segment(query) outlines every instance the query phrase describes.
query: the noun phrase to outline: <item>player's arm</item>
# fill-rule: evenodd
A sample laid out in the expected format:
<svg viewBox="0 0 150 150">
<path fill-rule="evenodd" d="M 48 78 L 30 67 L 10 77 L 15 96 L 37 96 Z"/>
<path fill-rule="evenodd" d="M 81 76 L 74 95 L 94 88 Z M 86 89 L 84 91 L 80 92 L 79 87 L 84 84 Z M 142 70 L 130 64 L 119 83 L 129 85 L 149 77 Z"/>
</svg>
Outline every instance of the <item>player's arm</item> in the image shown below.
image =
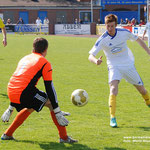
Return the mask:
<svg viewBox="0 0 150 150">
<path fill-rule="evenodd" d="M 102 43 L 104 42 L 102 42 L 103 36 L 100 36 L 93 47 L 92 48 L 89 52 L 90 56 L 89 54 L 88 60 L 93 63 L 97 65 L 100 65 L 102 62 L 102 56 L 100 56 L 97 60 L 96 56 L 99 51 L 103 49 L 102 46 L 103 48 L 102 44 L 103 45 Z"/>
<path fill-rule="evenodd" d="M 52 80 L 50 81 L 44 81 L 46 92 L 48 96 L 49 100 L 50 98 L 51 104 L 53 109 L 55 109 L 59 106 L 58 105 L 57 97 L 55 89 L 53 85 L 53 81 Z"/>
<path fill-rule="evenodd" d="M 147 46 L 144 41 L 139 38 L 136 40 L 139 45 L 150 55 L 150 50 Z"/>
<path fill-rule="evenodd" d="M 67 126 L 69 122 L 64 116 L 64 115 L 60 109 L 58 105 L 57 97 L 55 89 L 53 85 L 53 82 L 51 81 L 44 81 L 45 86 L 47 94 L 52 106 L 54 112 L 57 120 L 60 125 L 63 126 Z"/>
<path fill-rule="evenodd" d="M 7 40 L 6 31 L 5 27 L 0 30 L 2 30 L 3 38 L 3 42 L 4 48 L 7 44 Z"/>
<path fill-rule="evenodd" d="M 90 54 L 88 60 L 89 58 L 89 61 L 97 65 L 100 65 L 102 62 L 102 57 L 101 55 L 98 59 L 92 54 Z"/>
<path fill-rule="evenodd" d="M 67 126 L 69 122 L 68 121 L 64 116 L 62 112 L 59 107 L 58 103 L 57 96 L 53 83 L 52 78 L 52 71 L 50 63 L 47 63 L 44 67 L 42 73 L 44 81 L 46 92 L 50 101 L 54 112 L 57 120 L 60 125 L 63 126 Z"/>
</svg>

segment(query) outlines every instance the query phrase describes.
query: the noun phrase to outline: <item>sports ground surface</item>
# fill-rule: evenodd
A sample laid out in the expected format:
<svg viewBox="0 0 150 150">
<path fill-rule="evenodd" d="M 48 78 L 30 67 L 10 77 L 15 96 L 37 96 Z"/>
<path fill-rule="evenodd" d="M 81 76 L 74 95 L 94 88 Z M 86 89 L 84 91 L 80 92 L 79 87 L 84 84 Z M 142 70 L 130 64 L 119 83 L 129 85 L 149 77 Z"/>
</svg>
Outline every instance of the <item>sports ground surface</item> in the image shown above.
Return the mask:
<svg viewBox="0 0 150 150">
<path fill-rule="evenodd" d="M 16 141 L 4 141 L 0 140 L 0 149 L 9 150 L 89 150 L 150 150 L 150 109 L 145 105 L 141 96 L 132 85 L 128 84 L 125 80 L 122 80 L 119 86 L 119 93 L 117 99 L 117 108 L 116 117 L 117 115 L 118 128 L 112 129 L 109 125 L 109 121 L 108 100 L 109 92 L 106 61 L 104 54 L 101 51 L 98 56 L 103 55 L 103 62 L 100 67 L 88 62 L 88 52 L 92 47 L 98 36 L 91 36 L 90 38 L 86 36 L 73 37 L 69 36 L 51 36 L 41 35 L 44 37 L 49 41 L 49 49 L 46 57 L 51 63 L 53 67 L 53 81 L 58 97 L 60 106 L 62 110 L 70 112 L 71 116 L 67 117 L 70 122 L 69 126 L 67 128 L 68 134 L 80 141 L 76 144 L 71 145 L 69 144 L 58 144 L 59 139 L 57 131 L 50 117 L 50 113 L 46 107 L 39 113 L 34 112 L 14 134 Z M 32 50 L 32 43 L 34 38 L 40 35 L 8 35 L 8 46 L 4 48 L 0 45 L 1 56 L 0 57 L 0 76 L 1 74 L 0 83 L 0 117 L 9 105 L 9 100 L 7 96 L 7 84 L 11 76 L 14 71 L 19 60 L 25 55 L 29 54 Z M 143 49 L 139 47 L 137 43 L 128 41 L 128 45 L 132 50 L 135 57 L 135 65 L 143 81 L 146 88 L 150 91 L 150 58 Z M 89 95 L 89 101 L 87 105 L 83 107 L 77 107 L 72 104 L 70 100 L 71 93 L 78 88 L 85 89 Z M 16 114 L 16 110 L 11 117 L 10 122 L 6 123 L 0 122 L 0 136 L 5 131 L 13 120 Z M 38 88 L 44 91 L 44 86 L 41 78 L 38 85 Z M 1 37 L 0 41 L 2 41 L 2 37 Z"/>
</svg>

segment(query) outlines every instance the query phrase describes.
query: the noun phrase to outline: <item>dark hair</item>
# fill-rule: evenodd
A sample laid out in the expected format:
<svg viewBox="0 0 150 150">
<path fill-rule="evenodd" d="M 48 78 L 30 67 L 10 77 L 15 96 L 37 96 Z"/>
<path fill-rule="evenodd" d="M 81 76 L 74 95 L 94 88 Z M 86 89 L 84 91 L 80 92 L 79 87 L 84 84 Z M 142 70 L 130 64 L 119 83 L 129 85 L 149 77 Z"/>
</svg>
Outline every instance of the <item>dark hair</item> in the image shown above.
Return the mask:
<svg viewBox="0 0 150 150">
<path fill-rule="evenodd" d="M 105 16 L 105 24 L 107 24 L 111 22 L 115 22 L 115 23 L 117 26 L 118 18 L 117 16 L 113 14 L 108 14 L 110 15 Z"/>
<path fill-rule="evenodd" d="M 39 53 L 43 53 L 48 47 L 48 41 L 46 39 L 38 37 L 39 38 L 34 39 L 33 46 L 33 52 Z"/>
</svg>

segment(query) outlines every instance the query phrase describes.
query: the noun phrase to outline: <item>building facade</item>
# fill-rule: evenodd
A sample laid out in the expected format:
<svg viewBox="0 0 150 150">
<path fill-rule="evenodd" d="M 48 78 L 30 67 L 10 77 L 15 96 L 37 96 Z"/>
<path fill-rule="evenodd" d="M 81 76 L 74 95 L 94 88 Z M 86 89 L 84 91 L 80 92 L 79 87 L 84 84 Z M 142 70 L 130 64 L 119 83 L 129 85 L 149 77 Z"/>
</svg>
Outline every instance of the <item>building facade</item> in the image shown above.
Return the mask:
<svg viewBox="0 0 150 150">
<path fill-rule="evenodd" d="M 3 17 L 5 23 L 7 19 L 11 19 L 12 23 L 17 23 L 17 22 L 20 17 L 23 18 L 24 23 L 27 24 L 34 24 L 38 16 L 43 22 L 43 21 L 45 17 L 48 17 L 50 24 L 68 24 L 75 23 L 76 18 L 79 22 L 86 24 L 87 23 L 91 23 L 91 7 L 90 3 L 84 3 L 76 1 L 67 1 L 65 2 L 55 1 L 39 0 L 38 2 L 26 0 L 10 1 L 12 0 L 1 0 L 0 3 L 0 13 Z M 97 21 L 100 17 L 100 12 L 101 6 L 99 5 L 95 5 L 92 7 L 93 21 L 93 22 L 97 22 Z"/>
</svg>

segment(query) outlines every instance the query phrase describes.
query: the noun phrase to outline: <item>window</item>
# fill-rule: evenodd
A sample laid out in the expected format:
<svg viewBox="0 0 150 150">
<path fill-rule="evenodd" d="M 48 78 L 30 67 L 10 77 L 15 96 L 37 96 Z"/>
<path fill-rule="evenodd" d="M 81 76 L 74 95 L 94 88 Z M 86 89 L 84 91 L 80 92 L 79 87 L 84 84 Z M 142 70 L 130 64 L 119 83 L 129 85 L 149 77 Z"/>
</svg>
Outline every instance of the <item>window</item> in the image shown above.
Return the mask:
<svg viewBox="0 0 150 150">
<path fill-rule="evenodd" d="M 80 14 L 80 21 L 81 19 L 83 23 L 90 23 L 91 21 L 91 12 L 89 11 L 81 11 Z"/>
</svg>

